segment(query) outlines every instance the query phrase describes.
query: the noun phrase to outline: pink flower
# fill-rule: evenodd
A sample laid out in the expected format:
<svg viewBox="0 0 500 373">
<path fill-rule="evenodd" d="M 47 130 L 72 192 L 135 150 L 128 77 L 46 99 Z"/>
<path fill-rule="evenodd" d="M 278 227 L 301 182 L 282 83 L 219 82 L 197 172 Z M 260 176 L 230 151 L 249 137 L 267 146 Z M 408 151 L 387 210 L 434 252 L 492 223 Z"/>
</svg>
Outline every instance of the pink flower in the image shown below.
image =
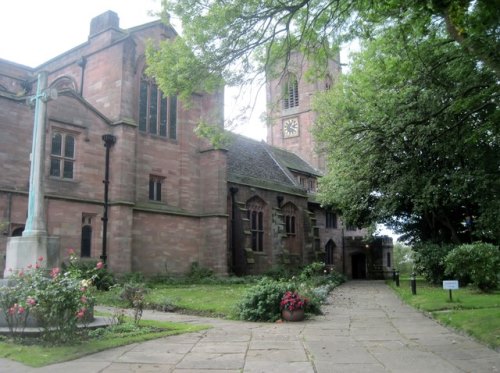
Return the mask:
<svg viewBox="0 0 500 373">
<path fill-rule="evenodd" d="M 24 276 L 24 272 L 22 271 L 23 270 L 19 271 L 18 275 L 20 276 L 18 277 L 23 277 Z"/>
<path fill-rule="evenodd" d="M 68 254 L 70 255 L 74 255 L 75 254 L 75 250 L 73 248 L 69 248 L 68 250 Z"/>
<path fill-rule="evenodd" d="M 88 289 L 85 287 L 81 287 L 80 290 L 82 292 L 84 292 Z"/>
<path fill-rule="evenodd" d="M 86 302 L 87 304 L 87 298 L 84 294 L 80 299 L 81 302 L 85 304 Z"/>
<path fill-rule="evenodd" d="M 38 259 L 39 262 L 42 262 L 44 258 L 42 257 L 44 256 L 40 256 Z"/>
<path fill-rule="evenodd" d="M 60 273 L 60 269 L 57 267 L 56 267 L 52 269 L 50 275 L 52 278 L 56 278 L 59 274 Z"/>
<path fill-rule="evenodd" d="M 101 261 L 97 263 L 96 266 L 97 269 L 102 269 L 104 265 L 105 264 Z"/>
<path fill-rule="evenodd" d="M 82 319 L 84 316 L 84 312 L 81 310 L 76 313 L 77 318 Z"/>
<path fill-rule="evenodd" d="M 21 306 L 19 306 L 18 309 L 18 314 L 23 314 L 25 310 L 25 308 Z"/>
<path fill-rule="evenodd" d="M 32 264 L 30 264 L 26 267 L 29 269 L 31 269 L 33 267 Z"/>
<path fill-rule="evenodd" d="M 35 306 L 36 304 L 36 300 L 33 298 L 29 296 L 26 301 L 26 303 L 30 306 Z"/>
<path fill-rule="evenodd" d="M 14 307 L 10 307 L 8 311 L 9 315 L 14 315 L 15 313 L 15 309 Z"/>
<path fill-rule="evenodd" d="M 37 262 L 35 265 L 36 270 L 37 269 L 41 268 L 40 267 L 40 266 Z"/>
</svg>

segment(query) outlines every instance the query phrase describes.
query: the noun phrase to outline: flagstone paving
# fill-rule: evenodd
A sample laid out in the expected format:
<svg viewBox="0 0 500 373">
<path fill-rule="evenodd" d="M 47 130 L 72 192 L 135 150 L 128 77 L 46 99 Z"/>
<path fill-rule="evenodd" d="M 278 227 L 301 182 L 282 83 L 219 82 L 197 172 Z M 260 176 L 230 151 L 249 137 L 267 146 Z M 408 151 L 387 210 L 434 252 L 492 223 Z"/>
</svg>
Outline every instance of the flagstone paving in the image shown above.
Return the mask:
<svg viewBox="0 0 500 373">
<path fill-rule="evenodd" d="M 145 311 L 142 318 L 212 325 L 212 329 L 125 346 L 91 355 L 72 361 L 36 369 L 4 359 L 0 359 L 0 372 L 100 373 L 139 372 L 194 373 L 200 372 L 221 373 L 243 372 L 248 373 L 268 373 L 397 372 L 439 373 L 456 372 L 500 372 L 500 353 L 443 326 L 403 303 L 383 281 L 351 281 L 334 290 L 329 298 L 329 304 L 323 307 L 324 314 L 302 322 L 292 323 L 249 323 L 150 311 Z"/>
</svg>

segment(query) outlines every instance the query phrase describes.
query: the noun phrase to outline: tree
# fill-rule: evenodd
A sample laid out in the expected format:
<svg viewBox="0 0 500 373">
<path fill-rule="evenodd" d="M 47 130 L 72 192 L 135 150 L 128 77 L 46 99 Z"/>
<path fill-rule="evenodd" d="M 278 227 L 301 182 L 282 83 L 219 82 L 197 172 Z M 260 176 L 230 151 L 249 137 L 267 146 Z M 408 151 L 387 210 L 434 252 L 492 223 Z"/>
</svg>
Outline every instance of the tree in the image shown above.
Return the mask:
<svg viewBox="0 0 500 373">
<path fill-rule="evenodd" d="M 231 1 L 203 0 L 173 0 L 165 2 L 165 12 L 181 20 L 183 27 L 182 41 L 167 41 L 148 51 L 149 73 L 158 80 L 164 93 L 187 97 L 195 91 L 217 89 L 223 84 L 236 85 L 250 82 L 259 74 L 281 74 L 286 72 L 290 54 L 297 51 L 315 63 L 309 76 L 321 75 L 326 60 L 336 57 L 340 43 L 358 38 L 362 41 L 363 50 L 348 75 L 330 92 L 318 99 L 316 108 L 319 115 L 317 136 L 329 156 L 329 171 L 322 183 L 323 202 L 340 207 L 347 221 L 359 225 L 368 225 L 376 221 L 387 223 L 417 241 L 456 242 L 470 241 L 472 237 L 500 241 L 499 156 L 498 130 L 499 116 L 498 106 L 500 1 L 472 0 L 289 0 L 235 0 Z"/>
<path fill-rule="evenodd" d="M 405 274 L 407 275 L 412 273 L 414 265 L 412 249 L 411 247 L 398 242 L 396 242 L 393 247 L 394 263 L 393 267 L 397 269 L 401 274 Z"/>
<path fill-rule="evenodd" d="M 449 242 L 454 243 L 469 242 L 472 234 L 477 238 L 495 241 L 500 239 L 498 223 L 500 181 L 499 114 L 498 106 L 499 92 L 498 79 L 492 71 L 463 52 L 460 46 L 448 39 L 439 26 L 429 27 L 425 35 L 402 24 L 402 26 L 385 30 L 363 44 L 363 50 L 354 61 L 351 71 L 331 90 L 318 99 L 315 107 L 319 114 L 317 125 L 317 138 L 321 141 L 329 159 L 329 173 L 321 182 L 322 199 L 326 203 L 338 206 L 347 221 L 361 226 L 376 221 L 383 222 L 415 241 Z"/>
<path fill-rule="evenodd" d="M 222 78 L 227 85 L 239 85 L 253 80 L 259 73 L 268 72 L 277 64 L 283 65 L 282 72 L 286 71 L 286 63 L 293 51 L 299 51 L 308 59 L 316 62 L 311 74 L 319 74 L 328 58 L 336 58 L 340 44 L 357 37 L 368 38 L 382 30 L 402 23 L 423 34 L 436 24 L 453 40 L 459 43 L 462 52 L 471 56 L 475 60 L 485 64 L 499 76 L 500 74 L 498 24 L 500 17 L 500 0 L 387 0 L 383 1 L 363 0 L 267 0 L 237 0 L 229 1 L 207 0 L 164 0 L 164 18 L 168 23 L 171 15 L 182 22 L 184 47 L 177 43 L 165 42 L 157 49 L 151 48 L 149 54 L 150 72 L 159 78 L 163 90 L 167 95 L 178 94 L 186 97 L 198 88 L 214 88 L 212 80 L 214 76 Z M 172 77 L 180 74 L 197 83 L 188 85 Z"/>
</svg>

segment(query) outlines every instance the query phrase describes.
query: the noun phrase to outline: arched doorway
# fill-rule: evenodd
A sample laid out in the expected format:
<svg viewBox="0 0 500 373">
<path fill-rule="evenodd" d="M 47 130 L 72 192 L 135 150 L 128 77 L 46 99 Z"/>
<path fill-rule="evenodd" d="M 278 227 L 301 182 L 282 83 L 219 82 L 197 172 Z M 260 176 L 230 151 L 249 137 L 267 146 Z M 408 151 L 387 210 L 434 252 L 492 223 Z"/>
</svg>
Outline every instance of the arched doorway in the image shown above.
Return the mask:
<svg viewBox="0 0 500 373">
<path fill-rule="evenodd" d="M 329 266 L 333 266 L 334 264 L 334 255 L 335 243 L 330 239 L 325 246 L 325 265 Z"/>
<path fill-rule="evenodd" d="M 363 253 L 356 253 L 351 255 L 352 273 L 352 279 L 366 279 L 366 255 Z"/>
</svg>

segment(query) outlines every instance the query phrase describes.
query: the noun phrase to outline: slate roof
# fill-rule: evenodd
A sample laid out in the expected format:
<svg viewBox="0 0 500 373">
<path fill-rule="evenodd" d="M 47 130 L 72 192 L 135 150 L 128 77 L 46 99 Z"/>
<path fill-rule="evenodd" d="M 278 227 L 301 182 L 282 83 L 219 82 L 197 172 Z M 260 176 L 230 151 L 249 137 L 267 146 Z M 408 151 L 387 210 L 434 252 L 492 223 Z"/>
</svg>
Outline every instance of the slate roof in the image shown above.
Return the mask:
<svg viewBox="0 0 500 373">
<path fill-rule="evenodd" d="M 279 162 L 290 170 L 296 171 L 318 177 L 323 175 L 321 172 L 315 169 L 304 160 L 297 155 L 286 150 L 270 146 L 268 146 L 275 156 Z"/>
<path fill-rule="evenodd" d="M 318 176 L 321 174 L 296 155 L 287 151 L 273 147 L 262 141 L 260 142 L 241 135 L 231 134 L 230 137 L 231 141 L 227 147 L 227 155 L 228 175 L 229 181 L 248 184 L 278 190 L 284 190 L 304 194 L 305 190 L 300 186 L 293 175 L 290 170 Z"/>
</svg>

